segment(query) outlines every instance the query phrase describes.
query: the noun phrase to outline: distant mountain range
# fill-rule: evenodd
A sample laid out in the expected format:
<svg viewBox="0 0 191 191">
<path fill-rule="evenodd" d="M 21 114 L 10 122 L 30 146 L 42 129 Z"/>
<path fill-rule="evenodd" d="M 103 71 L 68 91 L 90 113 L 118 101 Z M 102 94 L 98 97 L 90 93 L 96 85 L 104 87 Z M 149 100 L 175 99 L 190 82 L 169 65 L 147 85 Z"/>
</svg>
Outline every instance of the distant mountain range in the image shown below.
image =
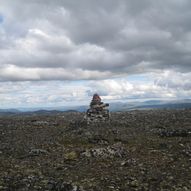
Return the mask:
<svg viewBox="0 0 191 191">
<path fill-rule="evenodd" d="M 191 108 L 191 99 L 187 99 L 183 100 L 172 100 L 174 101 L 168 100 L 151 100 L 140 102 L 130 102 L 120 103 L 122 102 L 114 103 L 110 103 L 111 107 L 110 107 L 112 111 L 122 111 L 137 110 L 154 109 L 184 109 Z"/>
<path fill-rule="evenodd" d="M 15 113 L 20 112 L 19 110 L 15 109 L 0 109 L 0 113 L 5 112 L 11 112 Z"/>
<path fill-rule="evenodd" d="M 184 109 L 191 108 L 191 99 L 185 99 L 183 100 L 158 100 L 138 101 L 118 102 L 114 102 L 110 103 L 109 110 L 114 112 L 115 111 L 123 111 L 136 110 L 155 109 Z M 90 106 L 86 105 L 81 105 L 83 106 L 76 106 L 68 107 L 70 106 L 65 107 L 59 106 L 61 107 L 53 107 L 33 108 L 28 108 L 0 109 L 0 114 L 10 114 L 29 113 L 34 113 L 38 114 L 43 113 L 51 114 L 49 113 L 68 112 L 85 112 L 88 108 Z"/>
</svg>

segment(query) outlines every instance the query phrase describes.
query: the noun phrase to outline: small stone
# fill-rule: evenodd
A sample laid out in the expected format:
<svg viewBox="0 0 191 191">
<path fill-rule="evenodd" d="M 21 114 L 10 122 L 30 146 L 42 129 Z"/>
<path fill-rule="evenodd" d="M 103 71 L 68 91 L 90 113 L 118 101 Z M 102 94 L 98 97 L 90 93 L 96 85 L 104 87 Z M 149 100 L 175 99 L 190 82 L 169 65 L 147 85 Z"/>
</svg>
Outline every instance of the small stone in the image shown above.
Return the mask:
<svg viewBox="0 0 191 191">
<path fill-rule="evenodd" d="M 78 158 L 78 154 L 74 151 L 68 153 L 66 153 L 64 157 L 66 160 L 76 160 Z"/>
<path fill-rule="evenodd" d="M 126 161 L 122 161 L 121 164 L 121 166 L 126 166 L 127 164 L 127 162 Z"/>
<path fill-rule="evenodd" d="M 139 185 L 137 180 L 134 180 L 129 184 L 133 187 L 138 187 Z"/>
<path fill-rule="evenodd" d="M 115 187 L 111 185 L 112 186 L 108 186 L 108 188 L 113 189 L 115 189 Z"/>
<path fill-rule="evenodd" d="M 29 154 L 34 155 L 47 154 L 48 154 L 48 151 L 47 151 L 43 149 L 32 149 L 29 153 Z"/>
</svg>

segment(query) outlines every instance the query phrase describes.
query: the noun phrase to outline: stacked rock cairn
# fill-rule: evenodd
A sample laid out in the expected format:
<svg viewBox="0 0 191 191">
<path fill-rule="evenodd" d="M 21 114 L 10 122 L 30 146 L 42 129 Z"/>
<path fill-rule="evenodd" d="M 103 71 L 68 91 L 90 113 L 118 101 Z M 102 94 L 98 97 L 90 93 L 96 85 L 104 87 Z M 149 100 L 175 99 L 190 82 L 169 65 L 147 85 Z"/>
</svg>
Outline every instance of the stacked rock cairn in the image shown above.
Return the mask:
<svg viewBox="0 0 191 191">
<path fill-rule="evenodd" d="M 104 122 L 109 121 L 110 117 L 109 108 L 108 110 L 109 105 L 110 104 L 101 102 L 101 99 L 98 94 L 94 94 L 94 95 L 90 104 L 90 108 L 87 111 L 85 116 L 85 120 L 86 120 L 88 124 L 93 123 L 100 122 Z"/>
</svg>

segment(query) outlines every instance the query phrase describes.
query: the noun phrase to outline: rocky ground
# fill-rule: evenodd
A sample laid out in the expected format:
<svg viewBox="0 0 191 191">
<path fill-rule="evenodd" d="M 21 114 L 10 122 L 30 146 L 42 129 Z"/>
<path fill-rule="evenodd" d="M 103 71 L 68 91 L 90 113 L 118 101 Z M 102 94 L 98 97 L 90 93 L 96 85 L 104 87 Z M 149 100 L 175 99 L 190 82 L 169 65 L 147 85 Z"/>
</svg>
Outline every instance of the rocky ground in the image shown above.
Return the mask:
<svg viewBox="0 0 191 191">
<path fill-rule="evenodd" d="M 38 191 L 52 190 L 59 191 L 110 191 L 114 190 L 123 191 L 156 191 L 160 190 L 167 191 L 191 191 L 191 110 L 150 110 L 146 111 L 140 111 L 120 112 L 112 113 L 110 122 L 98 124 L 93 124 L 87 125 L 82 121 L 84 113 L 75 113 L 31 114 L 0 116 L 0 190 L 5 191 Z"/>
</svg>

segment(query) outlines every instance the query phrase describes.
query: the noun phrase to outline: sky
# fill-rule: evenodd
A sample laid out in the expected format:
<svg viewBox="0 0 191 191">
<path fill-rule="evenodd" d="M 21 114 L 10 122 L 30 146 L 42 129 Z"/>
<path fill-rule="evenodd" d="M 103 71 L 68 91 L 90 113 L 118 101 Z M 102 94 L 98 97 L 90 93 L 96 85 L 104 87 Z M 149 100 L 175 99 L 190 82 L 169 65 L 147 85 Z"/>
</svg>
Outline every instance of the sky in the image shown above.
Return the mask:
<svg viewBox="0 0 191 191">
<path fill-rule="evenodd" d="M 107 102 L 150 99 L 182 99 L 191 98 L 191 0 L 167 0 L 163 1 L 143 0 L 54 0 L 0 0 L 0 108 L 36 107 L 74 105 L 89 104 L 94 93 L 100 94 L 102 100 Z"/>
</svg>

